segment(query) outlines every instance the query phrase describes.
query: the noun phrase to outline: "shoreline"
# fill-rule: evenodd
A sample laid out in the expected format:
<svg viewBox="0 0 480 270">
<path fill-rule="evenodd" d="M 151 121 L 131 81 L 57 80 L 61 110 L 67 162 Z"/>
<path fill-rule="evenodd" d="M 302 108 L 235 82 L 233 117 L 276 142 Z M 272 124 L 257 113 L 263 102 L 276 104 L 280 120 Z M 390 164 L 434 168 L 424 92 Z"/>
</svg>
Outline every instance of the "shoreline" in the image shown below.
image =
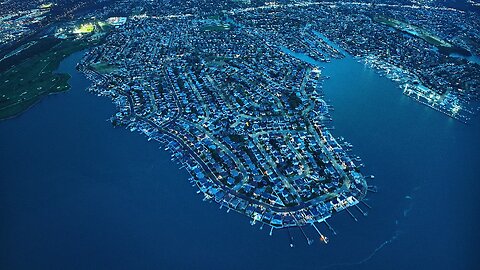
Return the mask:
<svg viewBox="0 0 480 270">
<path fill-rule="evenodd" d="M 84 48 L 80 48 L 80 50 L 75 51 L 65 54 L 63 58 L 58 62 L 55 68 L 49 75 L 53 76 L 57 75 L 62 76 L 67 76 L 66 81 L 66 88 L 62 90 L 58 91 L 48 91 L 42 94 L 35 96 L 30 100 L 37 99 L 33 103 L 27 106 L 14 114 L 3 117 L 0 116 L 0 122 L 13 119 L 21 115 L 29 110 L 40 102 L 45 98 L 49 96 L 67 92 L 73 87 L 69 82 L 73 76 L 70 73 L 58 72 L 61 63 L 70 56 L 75 53 L 81 52 L 85 52 L 97 44 L 92 44 Z M 26 100 L 21 103 L 13 103 L 7 106 L 0 109 L 0 111 L 7 109 L 10 109 L 10 105 L 14 108 L 20 104 L 24 103 Z M 24 61 L 18 64 L 19 65 L 25 63 Z M 50 86 L 50 90 L 51 88 L 54 86 Z M 12 66 L 9 70 L 13 68 Z M 29 59 L 24 60 L 28 61 Z"/>
</svg>

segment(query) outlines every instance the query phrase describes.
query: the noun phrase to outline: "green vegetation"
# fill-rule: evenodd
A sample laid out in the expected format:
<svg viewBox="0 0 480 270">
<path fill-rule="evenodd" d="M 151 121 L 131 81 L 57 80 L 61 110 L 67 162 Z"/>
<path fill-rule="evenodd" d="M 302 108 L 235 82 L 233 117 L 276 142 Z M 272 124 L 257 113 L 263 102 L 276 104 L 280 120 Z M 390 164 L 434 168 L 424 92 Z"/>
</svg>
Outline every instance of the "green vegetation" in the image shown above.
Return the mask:
<svg viewBox="0 0 480 270">
<path fill-rule="evenodd" d="M 35 54 L 29 54 L 28 57 L 18 55 L 22 60 L 1 73 L 0 74 L 0 119 L 4 119 L 12 117 L 24 111 L 37 102 L 44 96 L 51 93 L 62 92 L 69 88 L 68 81 L 70 77 L 68 74 L 62 74 L 54 73 L 63 59 L 73 53 L 84 49 L 90 45 L 87 41 L 81 40 L 65 40 L 51 47 L 47 47 L 44 51 L 36 51 Z"/>
<path fill-rule="evenodd" d="M 109 32 L 112 27 L 111 25 L 105 22 L 101 21 L 95 21 L 94 23 L 96 27 L 96 32 L 102 34 Z"/>
<path fill-rule="evenodd" d="M 114 72 L 118 70 L 118 68 L 117 66 L 106 63 L 99 62 L 91 65 L 89 66 L 92 68 L 97 72 L 101 74 L 105 74 Z"/>
<path fill-rule="evenodd" d="M 52 7 L 53 5 L 53 3 L 45 3 L 39 6 L 41 7 L 38 8 L 43 9 L 48 9 Z"/>
<path fill-rule="evenodd" d="M 211 24 L 203 26 L 201 30 L 204 31 L 227 31 L 231 29 L 231 28 L 230 24 L 225 24 L 220 23 L 216 24 Z"/>
<path fill-rule="evenodd" d="M 241 135 L 235 134 L 229 134 L 228 136 L 233 142 L 240 143 L 244 143 L 245 141 L 245 137 Z"/>
<path fill-rule="evenodd" d="M 221 16 L 217 14 L 218 15 L 214 15 L 208 16 L 208 19 L 215 20 L 220 20 L 221 18 Z"/>
<path fill-rule="evenodd" d="M 295 94 L 297 93 L 292 93 L 289 95 L 288 102 L 290 107 L 294 110 L 299 106 L 302 104 L 302 100 Z"/>
<path fill-rule="evenodd" d="M 456 53 L 465 56 L 470 56 L 471 54 L 468 50 L 452 44 L 438 37 L 424 29 L 420 27 L 413 25 L 391 18 L 378 17 L 373 19 L 374 21 L 387 25 L 395 29 L 400 31 L 422 39 L 428 43 L 438 48 L 439 51 L 447 55 L 452 53 Z"/>
<path fill-rule="evenodd" d="M 86 34 L 91 33 L 95 31 L 95 25 L 92 23 L 85 23 L 74 29 L 73 33 L 76 34 Z"/>
<path fill-rule="evenodd" d="M 452 44 L 438 37 L 426 30 L 420 27 L 403 22 L 395 19 L 379 17 L 374 19 L 375 21 L 392 27 L 396 29 L 409 34 L 413 36 L 421 38 L 432 45 L 438 47 L 448 47 L 446 48 L 452 47 Z"/>
<path fill-rule="evenodd" d="M 28 59 L 44 52 L 52 48 L 62 42 L 58 39 L 54 38 L 41 38 L 43 39 L 36 40 L 29 42 L 27 46 L 23 45 L 6 55 L 0 62 L 0 74 L 6 71 L 14 66 L 19 64 L 27 59 Z"/>
<path fill-rule="evenodd" d="M 207 66 L 212 67 L 221 67 L 226 65 L 226 61 L 229 60 L 233 59 L 231 58 L 226 57 L 210 56 L 212 57 L 207 57 L 206 56 L 205 61 L 207 61 Z"/>
</svg>

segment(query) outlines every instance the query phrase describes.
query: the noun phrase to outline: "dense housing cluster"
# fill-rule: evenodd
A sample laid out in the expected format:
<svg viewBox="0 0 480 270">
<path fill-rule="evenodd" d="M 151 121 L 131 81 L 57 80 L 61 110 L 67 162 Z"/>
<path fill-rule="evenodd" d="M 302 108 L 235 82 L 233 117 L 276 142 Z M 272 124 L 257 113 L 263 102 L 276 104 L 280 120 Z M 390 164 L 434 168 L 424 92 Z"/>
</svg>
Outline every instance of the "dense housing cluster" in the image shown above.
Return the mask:
<svg viewBox="0 0 480 270">
<path fill-rule="evenodd" d="M 207 199 L 212 199 L 223 206 L 251 217 L 253 223 L 258 222 L 277 228 L 306 225 L 324 221 L 334 213 L 353 206 L 364 213 L 358 204 L 365 197 L 368 186 L 353 158 L 347 153 L 348 145 L 342 144 L 329 133 L 329 105 L 323 100 L 321 63 L 353 56 L 398 81 L 405 94 L 458 120 L 467 121 L 472 111 L 469 104 L 478 98 L 479 74 L 477 61 L 479 36 L 478 17 L 474 14 L 450 7 L 423 5 L 406 1 L 341 2 L 315 1 L 239 1 L 222 3 L 216 8 L 207 8 L 216 1 L 204 1 L 205 5 L 193 4 L 187 1 L 182 8 L 170 1 L 135 4 L 135 14 L 109 35 L 103 45 L 93 49 L 82 61 L 80 68 L 95 83 L 89 90 L 112 98 L 118 106 L 118 112 L 112 120 L 115 125 L 123 125 L 146 134 L 149 138 L 162 142 L 172 154 L 191 174 L 191 181 Z M 108 15 L 122 14 L 133 1 L 121 1 Z"/>
<path fill-rule="evenodd" d="M 252 222 L 270 225 L 272 229 L 308 225 L 326 221 L 333 213 L 345 210 L 351 215 L 350 206 L 365 214 L 359 206 L 369 189 L 359 169 L 359 157 L 352 158 L 348 152 L 351 145 L 333 137 L 330 131 L 330 106 L 324 101 L 322 87 L 324 63 L 351 56 L 398 82 L 404 94 L 432 108 L 466 123 L 477 108 L 473 106 L 480 96 L 480 16 L 475 12 L 476 2 L 466 1 L 463 8 L 453 5 L 447 6 L 438 1 L 380 0 L 363 1 L 237 0 L 222 1 L 212 0 L 108 0 L 56 1 L 55 5 L 45 0 L 26 2 L 2 1 L 0 15 L 0 68 L 25 55 L 33 54 L 40 43 L 28 35 L 49 36 L 68 41 L 85 38 L 101 44 L 88 52 L 78 67 L 94 82 L 89 91 L 110 97 L 119 108 L 111 122 L 146 134 L 150 140 L 158 140 L 191 175 L 191 181 L 208 200 L 214 200 L 229 211 L 233 209 L 250 217 Z M 0 101 L 10 100 L 4 93 Z"/>
<path fill-rule="evenodd" d="M 273 4 L 254 9 L 235 9 L 227 13 L 232 17 L 262 32 L 264 39 L 279 41 L 294 52 L 304 54 L 316 61 L 328 61 L 328 54 L 338 58 L 338 54 L 330 51 L 322 43 L 327 38 L 340 46 L 336 51 L 341 54 L 354 56 L 394 80 L 399 82 L 404 94 L 428 106 L 463 122 L 467 122 L 476 109 L 472 104 L 479 99 L 480 81 L 480 30 L 480 20 L 478 14 L 450 8 L 423 6 L 412 4 L 402 4 L 370 3 L 339 1 L 331 2 L 319 1 L 317 2 L 295 2 L 287 4 Z"/>
<path fill-rule="evenodd" d="M 245 26 L 230 20 L 192 18 L 163 19 L 143 17 L 131 20 L 120 30 L 109 36 L 105 44 L 92 50 L 81 63 L 81 69 L 96 83 L 90 90 L 113 98 L 120 109 L 113 120 L 116 125 L 127 125 L 132 131 L 136 129 L 163 143 L 191 174 L 193 182 L 208 199 L 213 199 L 221 205 L 248 215 L 255 222 L 259 221 L 277 228 L 306 225 L 324 221 L 333 213 L 357 204 L 366 195 L 367 185 L 356 164 L 328 130 L 326 123 L 330 121 L 328 106 L 322 98 L 321 69 L 301 61 L 280 49 L 282 44 L 266 39 L 260 28 Z M 101 63 L 111 66 L 114 70 L 106 74 L 93 68 Z M 318 40 L 327 51 L 337 54 L 336 50 Z"/>
</svg>

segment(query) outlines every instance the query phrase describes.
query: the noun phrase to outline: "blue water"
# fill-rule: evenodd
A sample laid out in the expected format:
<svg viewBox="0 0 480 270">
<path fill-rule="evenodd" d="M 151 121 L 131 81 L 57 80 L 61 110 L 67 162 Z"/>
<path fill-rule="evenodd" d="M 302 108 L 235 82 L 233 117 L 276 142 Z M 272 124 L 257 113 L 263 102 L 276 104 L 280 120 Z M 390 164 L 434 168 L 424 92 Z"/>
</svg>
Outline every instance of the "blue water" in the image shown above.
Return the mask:
<svg viewBox="0 0 480 270">
<path fill-rule="evenodd" d="M 365 172 L 374 174 L 379 193 L 369 195 L 369 203 L 373 208 L 365 218 L 355 211 L 359 221 L 355 222 L 347 213 L 341 213 L 329 221 L 339 234 L 332 236 L 325 227 L 320 228 L 331 240 L 328 245 L 322 245 L 317 241 L 309 247 L 298 231 L 292 231 L 297 247 L 290 249 L 286 231 L 275 231 L 268 237 L 268 229 L 249 225 L 249 220 L 242 215 L 218 209 L 218 204 L 204 202 L 187 180 L 188 174 L 170 161 L 170 156 L 154 142 L 148 142 L 144 136 L 113 127 L 106 120 L 116 111 L 108 99 L 92 96 L 84 91 L 89 82 L 73 68 L 82 55 L 78 52 L 64 61 L 59 70 L 72 74 L 72 89 L 65 93 L 48 97 L 20 117 L 0 123 L 0 269 L 319 269 L 334 264 L 346 264 L 364 261 L 361 265 L 334 267 L 328 269 L 470 269 L 477 259 L 479 233 L 477 227 L 479 208 L 476 195 L 479 190 L 480 123 L 477 117 L 471 125 L 464 125 L 403 96 L 393 83 L 348 57 L 326 65 L 324 72 L 332 78 L 325 83 L 326 96 L 335 107 L 333 114 L 336 136 L 343 136 L 354 145 L 355 154 L 360 155 L 366 165 Z M 313 237 L 313 229 L 306 231 Z M 370 256 L 377 249 L 376 256 Z"/>
</svg>

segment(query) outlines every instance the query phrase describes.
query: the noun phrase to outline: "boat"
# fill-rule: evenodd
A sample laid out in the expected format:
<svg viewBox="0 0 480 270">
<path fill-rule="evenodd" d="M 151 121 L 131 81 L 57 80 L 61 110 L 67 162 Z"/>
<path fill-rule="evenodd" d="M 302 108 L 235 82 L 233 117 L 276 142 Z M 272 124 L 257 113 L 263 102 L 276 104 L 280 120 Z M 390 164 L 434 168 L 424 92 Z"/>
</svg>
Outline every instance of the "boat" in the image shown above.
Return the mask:
<svg viewBox="0 0 480 270">
<path fill-rule="evenodd" d="M 324 244 L 328 244 L 329 240 L 328 237 L 327 237 L 322 234 L 320 236 L 320 242 L 321 240 Z"/>
</svg>

